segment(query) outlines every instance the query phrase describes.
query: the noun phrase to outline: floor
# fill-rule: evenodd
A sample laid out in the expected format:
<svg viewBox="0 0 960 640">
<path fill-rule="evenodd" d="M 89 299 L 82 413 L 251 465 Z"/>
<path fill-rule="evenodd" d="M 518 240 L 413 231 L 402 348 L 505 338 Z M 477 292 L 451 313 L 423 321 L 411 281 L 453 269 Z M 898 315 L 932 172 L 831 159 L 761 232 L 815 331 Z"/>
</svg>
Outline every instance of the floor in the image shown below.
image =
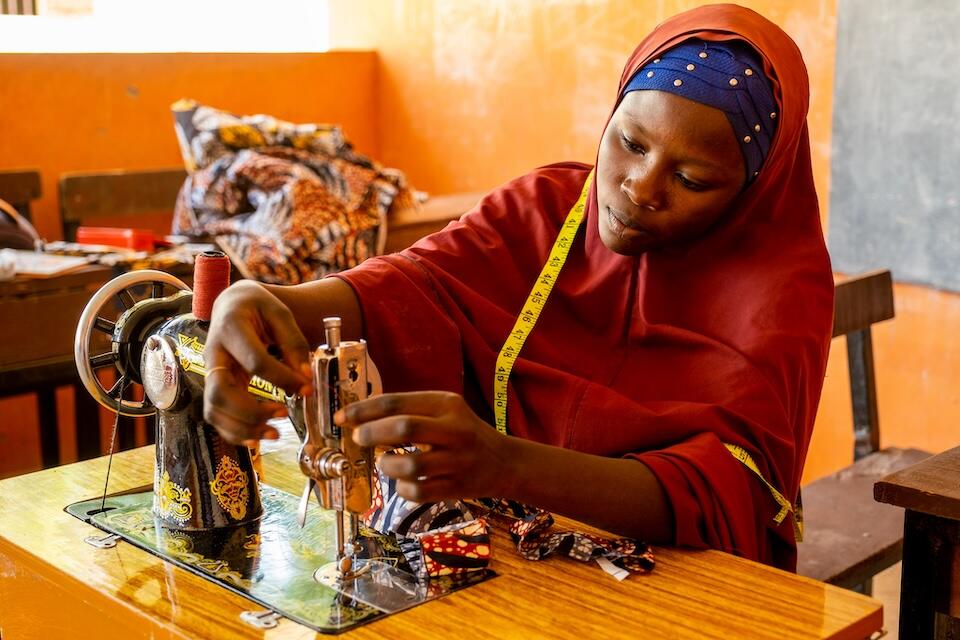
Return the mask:
<svg viewBox="0 0 960 640">
<path fill-rule="evenodd" d="M 883 640 L 896 640 L 898 636 L 899 608 L 901 569 L 901 563 L 898 563 L 875 576 L 873 584 L 873 597 L 881 601 L 884 607 L 884 628 L 888 631 Z"/>
</svg>

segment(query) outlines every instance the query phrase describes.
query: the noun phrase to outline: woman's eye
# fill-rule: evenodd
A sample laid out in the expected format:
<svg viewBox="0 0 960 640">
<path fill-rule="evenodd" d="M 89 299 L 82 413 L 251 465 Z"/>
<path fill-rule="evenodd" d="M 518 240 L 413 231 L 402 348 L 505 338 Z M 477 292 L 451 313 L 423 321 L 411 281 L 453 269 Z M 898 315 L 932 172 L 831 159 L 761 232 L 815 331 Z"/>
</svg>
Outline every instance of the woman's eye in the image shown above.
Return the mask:
<svg viewBox="0 0 960 640">
<path fill-rule="evenodd" d="M 681 173 L 675 173 L 677 178 L 685 188 L 694 191 L 701 191 L 704 187 L 701 185 L 690 180 L 685 176 Z"/>
<path fill-rule="evenodd" d="M 629 151 L 633 153 L 641 154 L 645 153 L 644 148 L 631 140 L 622 133 L 620 135 L 623 144 L 625 148 Z"/>
</svg>

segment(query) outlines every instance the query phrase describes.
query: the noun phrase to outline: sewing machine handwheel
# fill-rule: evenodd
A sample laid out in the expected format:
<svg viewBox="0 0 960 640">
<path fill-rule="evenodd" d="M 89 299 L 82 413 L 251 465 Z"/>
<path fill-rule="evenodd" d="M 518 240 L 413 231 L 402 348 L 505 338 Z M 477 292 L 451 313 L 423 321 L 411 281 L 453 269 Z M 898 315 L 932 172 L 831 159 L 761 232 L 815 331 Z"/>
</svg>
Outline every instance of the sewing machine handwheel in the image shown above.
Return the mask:
<svg viewBox="0 0 960 640">
<path fill-rule="evenodd" d="M 87 304 L 79 320 L 75 340 L 75 358 L 79 376 L 85 388 L 98 403 L 114 412 L 133 417 L 152 415 L 156 410 L 147 399 L 139 401 L 118 398 L 117 393 L 130 382 L 118 368 L 118 378 L 111 388 L 105 388 L 97 375 L 97 370 L 109 366 L 116 366 L 118 356 L 116 346 L 112 341 L 116 322 L 103 315 L 118 299 L 126 312 L 138 302 L 135 295 L 137 288 L 150 285 L 148 298 L 163 298 L 165 286 L 178 290 L 191 290 L 188 286 L 176 277 L 164 272 L 153 270 L 139 270 L 121 275 L 107 283 L 96 292 Z M 91 341 L 96 331 L 111 337 L 111 350 L 90 356 Z"/>
</svg>

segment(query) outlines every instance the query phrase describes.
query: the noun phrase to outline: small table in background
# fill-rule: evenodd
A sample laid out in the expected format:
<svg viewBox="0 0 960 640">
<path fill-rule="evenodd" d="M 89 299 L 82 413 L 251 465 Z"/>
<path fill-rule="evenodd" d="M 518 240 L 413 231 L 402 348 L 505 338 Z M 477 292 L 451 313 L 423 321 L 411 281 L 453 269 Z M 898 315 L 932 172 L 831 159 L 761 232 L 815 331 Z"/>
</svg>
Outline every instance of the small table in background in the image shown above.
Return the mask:
<svg viewBox="0 0 960 640">
<path fill-rule="evenodd" d="M 98 405 L 85 390 L 79 379 L 74 358 L 74 339 L 79 318 L 90 297 L 114 275 L 112 269 L 104 266 L 91 266 L 81 270 L 49 278 L 18 278 L 0 283 L 0 397 L 33 392 L 37 394 L 42 463 L 44 467 L 60 464 L 60 458 L 55 390 L 58 386 L 73 385 L 76 393 L 77 452 L 80 459 L 95 457 L 101 453 Z"/>
<path fill-rule="evenodd" d="M 905 513 L 899 633 L 901 638 L 934 638 L 944 640 L 960 638 L 960 446 L 887 476 L 875 484 L 874 495 L 877 501 L 904 507 Z"/>
</svg>

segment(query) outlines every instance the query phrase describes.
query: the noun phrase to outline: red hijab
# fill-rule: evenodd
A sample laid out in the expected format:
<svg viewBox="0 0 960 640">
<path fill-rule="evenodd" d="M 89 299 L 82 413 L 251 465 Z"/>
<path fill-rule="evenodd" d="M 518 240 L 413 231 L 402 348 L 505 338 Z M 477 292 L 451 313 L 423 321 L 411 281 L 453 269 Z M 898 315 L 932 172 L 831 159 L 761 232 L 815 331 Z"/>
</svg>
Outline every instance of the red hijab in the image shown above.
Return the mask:
<svg viewBox="0 0 960 640">
<path fill-rule="evenodd" d="M 596 189 L 591 189 L 584 221 L 549 300 L 514 367 L 509 388 L 508 429 L 512 435 L 598 455 L 632 457 L 647 465 L 659 479 L 673 508 L 677 545 L 716 548 L 791 569 L 795 566 L 795 541 L 789 516 L 779 527 L 772 520 L 778 509 L 767 488 L 724 448 L 725 442 L 746 448 L 768 481 L 790 500 L 795 500 L 822 384 L 831 331 L 834 286 L 821 228 L 811 168 L 807 128 L 808 80 L 798 47 L 780 28 L 752 11 L 733 5 L 712 5 L 683 13 L 661 24 L 635 50 L 622 73 L 620 90 L 638 68 L 666 49 L 692 37 L 706 40 L 743 39 L 761 55 L 779 105 L 777 135 L 759 176 L 739 197 L 732 210 L 702 238 L 630 258 L 607 250 L 598 236 Z M 494 362 L 591 167 L 575 162 L 542 167 L 493 191 L 459 221 L 398 254 L 372 259 L 340 276 L 356 290 L 363 311 L 366 336 L 388 391 L 443 389 L 463 393 L 477 413 L 492 423 Z"/>
</svg>

